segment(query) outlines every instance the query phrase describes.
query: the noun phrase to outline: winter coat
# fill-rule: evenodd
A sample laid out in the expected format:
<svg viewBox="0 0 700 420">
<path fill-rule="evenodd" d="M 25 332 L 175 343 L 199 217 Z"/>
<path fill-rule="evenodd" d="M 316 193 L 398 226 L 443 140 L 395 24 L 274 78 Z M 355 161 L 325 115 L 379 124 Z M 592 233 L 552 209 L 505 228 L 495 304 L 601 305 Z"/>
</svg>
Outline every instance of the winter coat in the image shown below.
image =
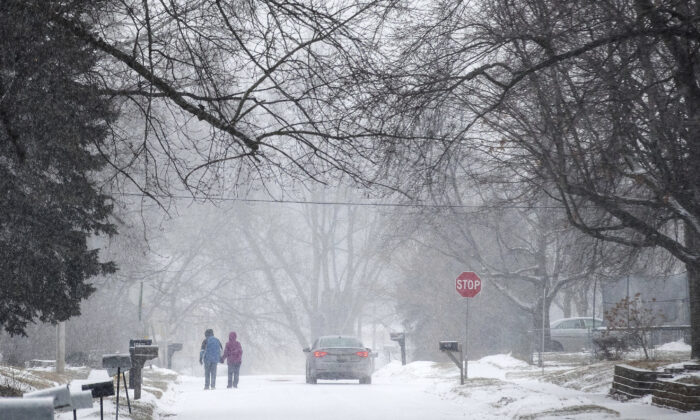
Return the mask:
<svg viewBox="0 0 700 420">
<path fill-rule="evenodd" d="M 202 352 L 200 355 L 200 361 L 202 360 L 209 363 L 214 362 L 214 363 L 219 362 L 221 356 L 221 352 L 222 346 L 220 341 L 214 336 L 210 336 L 203 341 L 202 348 L 203 346 Z"/>
<path fill-rule="evenodd" d="M 230 332 L 229 336 L 229 340 L 226 344 L 223 355 L 221 359 L 222 364 L 225 359 L 228 364 L 240 364 L 242 360 L 242 355 L 243 353 L 241 344 L 236 340 L 237 336 L 236 332 Z"/>
</svg>

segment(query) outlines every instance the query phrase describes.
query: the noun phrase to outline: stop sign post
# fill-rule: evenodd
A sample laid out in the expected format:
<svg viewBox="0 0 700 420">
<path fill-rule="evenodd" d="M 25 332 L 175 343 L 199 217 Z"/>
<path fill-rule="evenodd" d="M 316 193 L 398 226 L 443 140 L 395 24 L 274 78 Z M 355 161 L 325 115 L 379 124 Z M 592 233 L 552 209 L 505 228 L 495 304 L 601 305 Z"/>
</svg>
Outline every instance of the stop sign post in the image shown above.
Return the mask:
<svg viewBox="0 0 700 420">
<path fill-rule="evenodd" d="M 469 308 L 469 300 L 477 295 L 481 290 L 482 282 L 478 275 L 474 272 L 462 272 L 456 279 L 456 290 L 461 296 L 466 298 L 465 333 L 465 337 L 463 357 L 463 374 L 461 380 L 461 384 L 463 384 L 468 376 L 468 330 Z"/>
</svg>

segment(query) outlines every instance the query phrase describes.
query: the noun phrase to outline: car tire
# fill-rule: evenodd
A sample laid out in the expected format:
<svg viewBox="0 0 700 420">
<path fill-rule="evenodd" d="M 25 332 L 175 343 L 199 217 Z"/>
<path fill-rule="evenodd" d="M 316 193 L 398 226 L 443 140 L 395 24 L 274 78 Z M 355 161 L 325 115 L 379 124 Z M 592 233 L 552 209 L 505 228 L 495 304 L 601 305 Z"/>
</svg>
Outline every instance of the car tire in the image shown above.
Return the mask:
<svg viewBox="0 0 700 420">
<path fill-rule="evenodd" d="M 372 383 L 371 378 L 371 376 L 367 376 L 365 377 L 360 379 L 359 382 L 361 384 L 370 384 Z"/>
<path fill-rule="evenodd" d="M 306 373 L 306 383 L 309 384 L 316 384 L 316 378 L 311 375 L 310 367 L 309 369 L 307 366 Z"/>
</svg>

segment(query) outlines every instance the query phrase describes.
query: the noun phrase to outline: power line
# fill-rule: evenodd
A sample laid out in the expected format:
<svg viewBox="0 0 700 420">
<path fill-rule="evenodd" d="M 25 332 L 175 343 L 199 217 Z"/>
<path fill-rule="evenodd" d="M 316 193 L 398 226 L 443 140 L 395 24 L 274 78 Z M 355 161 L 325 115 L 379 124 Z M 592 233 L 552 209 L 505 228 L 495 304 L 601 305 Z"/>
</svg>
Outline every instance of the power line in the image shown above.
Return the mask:
<svg viewBox="0 0 700 420">
<path fill-rule="evenodd" d="M 551 206 L 505 205 L 500 206 L 494 205 L 477 205 L 455 204 L 404 203 L 387 203 L 365 202 L 333 201 L 296 200 L 280 199 L 260 199 L 214 196 L 200 197 L 184 195 L 165 195 L 137 193 L 115 193 L 111 195 L 167 199 L 175 199 L 211 201 L 228 201 L 250 203 L 289 204 L 355 206 L 378 207 L 437 208 L 461 208 L 484 209 L 564 209 L 564 206 Z"/>
</svg>

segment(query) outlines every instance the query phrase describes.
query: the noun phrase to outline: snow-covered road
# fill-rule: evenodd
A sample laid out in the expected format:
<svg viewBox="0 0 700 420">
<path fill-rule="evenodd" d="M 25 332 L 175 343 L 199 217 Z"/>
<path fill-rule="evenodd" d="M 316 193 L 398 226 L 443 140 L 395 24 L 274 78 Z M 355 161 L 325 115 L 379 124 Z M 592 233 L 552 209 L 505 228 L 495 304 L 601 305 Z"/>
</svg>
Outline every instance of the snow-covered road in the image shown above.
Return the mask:
<svg viewBox="0 0 700 420">
<path fill-rule="evenodd" d="M 432 362 L 415 362 L 403 367 L 395 362 L 375 372 L 372 385 L 358 385 L 356 381 L 320 381 L 318 385 L 307 385 L 302 376 L 266 375 L 241 377 L 240 389 L 225 389 L 226 377 L 221 375 L 217 381 L 219 389 L 204 391 L 202 377 L 180 376 L 179 383 L 158 402 L 164 414 L 180 420 L 269 419 L 336 419 L 340 420 L 375 419 L 535 419 L 560 418 L 583 419 L 682 419 L 697 418 L 697 413 L 680 413 L 650 405 L 648 400 L 639 400 L 621 403 L 606 396 L 607 388 L 596 392 L 585 392 L 559 386 L 538 380 L 539 371 L 507 355 L 496 355 L 470 363 L 470 380 L 465 386 L 459 385 L 457 370 L 448 364 L 436 364 Z"/>
<path fill-rule="evenodd" d="M 351 382 L 319 381 L 318 385 L 307 385 L 303 376 L 243 376 L 238 389 L 225 389 L 226 377 L 219 377 L 216 383 L 224 385 L 214 390 L 203 390 L 203 378 L 184 377 L 174 396 L 176 401 L 171 408 L 178 420 L 205 420 L 244 419 L 250 420 L 289 419 L 335 419 L 339 420 L 378 419 L 464 419 L 469 411 L 468 407 L 425 392 L 425 385 L 420 383 L 397 383 L 377 379 L 373 385 L 358 385 L 357 381 Z"/>
</svg>

